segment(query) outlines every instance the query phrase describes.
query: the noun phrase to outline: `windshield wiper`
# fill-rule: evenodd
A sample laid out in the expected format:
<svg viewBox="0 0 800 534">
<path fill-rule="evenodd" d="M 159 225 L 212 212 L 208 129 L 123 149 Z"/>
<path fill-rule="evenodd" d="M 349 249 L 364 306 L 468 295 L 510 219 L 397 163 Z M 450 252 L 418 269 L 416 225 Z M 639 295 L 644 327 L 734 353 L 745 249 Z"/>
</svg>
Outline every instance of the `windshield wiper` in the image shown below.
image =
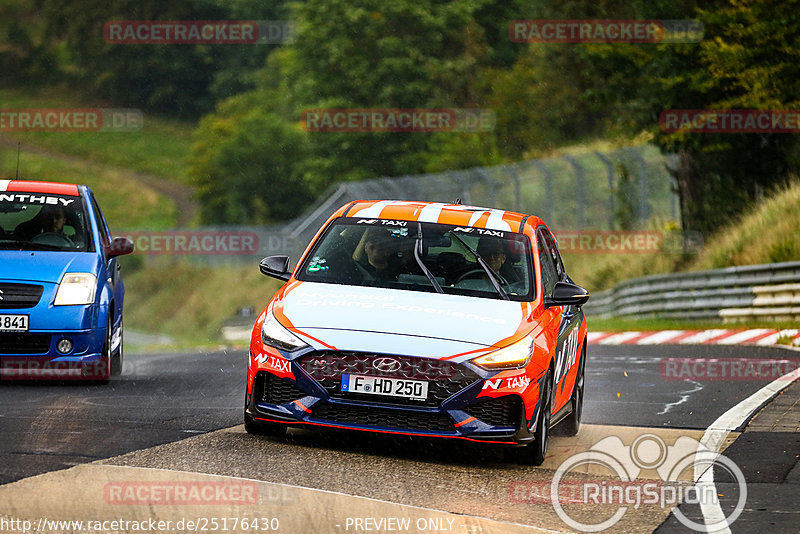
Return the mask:
<svg viewBox="0 0 800 534">
<path fill-rule="evenodd" d="M 418 221 L 417 229 L 418 229 L 414 250 L 414 257 L 417 263 L 423 272 L 435 289 L 437 293 L 445 293 L 433 275 L 421 259 L 423 237 L 422 226 Z"/>
<path fill-rule="evenodd" d="M 491 282 L 495 289 L 502 298 L 509 301 L 510 299 L 507 293 L 502 287 L 498 281 L 501 280 L 499 274 L 494 271 L 482 257 L 459 236 L 454 231 L 449 231 L 448 233 L 455 238 L 474 255 L 478 263 L 487 274 Z"/>
</svg>

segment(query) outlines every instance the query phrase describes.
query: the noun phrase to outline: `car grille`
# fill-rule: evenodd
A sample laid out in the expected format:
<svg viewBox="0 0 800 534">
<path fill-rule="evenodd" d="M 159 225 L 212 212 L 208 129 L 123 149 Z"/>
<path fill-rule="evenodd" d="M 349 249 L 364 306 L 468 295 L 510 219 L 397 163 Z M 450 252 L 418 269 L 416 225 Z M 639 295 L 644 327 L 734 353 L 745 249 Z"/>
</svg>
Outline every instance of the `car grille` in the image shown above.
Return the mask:
<svg viewBox="0 0 800 534">
<path fill-rule="evenodd" d="M 0 309 L 8 309 L 31 308 L 37 305 L 43 293 L 43 286 L 30 284 L 4 283 L 0 283 Z"/>
<path fill-rule="evenodd" d="M 51 344 L 51 336 L 42 334 L 16 334 L 0 333 L 0 354 L 44 354 L 48 352 Z"/>
<path fill-rule="evenodd" d="M 330 422 L 399 429 L 444 432 L 454 431 L 454 426 L 450 417 L 443 413 L 415 412 L 398 409 L 344 405 L 339 405 L 328 403 L 321 403 L 313 408 L 312 414 L 313 418 Z"/>
<path fill-rule="evenodd" d="M 278 405 L 288 403 L 308 395 L 291 381 L 276 376 L 269 373 L 260 372 L 255 379 L 254 389 L 260 402 Z"/>
<path fill-rule="evenodd" d="M 505 396 L 485 401 L 475 405 L 465 408 L 466 412 L 487 424 L 494 426 L 512 426 L 516 427 L 519 424 L 521 411 L 521 397 L 514 395 L 507 395 Z"/>
<path fill-rule="evenodd" d="M 343 398 L 410 406 L 437 407 L 444 401 L 480 379 L 478 375 L 466 368 L 452 362 L 406 356 L 334 351 L 317 351 L 301 357 L 297 363 L 334 398 Z M 397 397 L 341 392 L 341 374 L 357 374 L 428 381 L 428 399 L 423 401 Z M 389 358 L 399 363 L 399 368 L 379 370 L 373 366 L 376 360 Z"/>
</svg>

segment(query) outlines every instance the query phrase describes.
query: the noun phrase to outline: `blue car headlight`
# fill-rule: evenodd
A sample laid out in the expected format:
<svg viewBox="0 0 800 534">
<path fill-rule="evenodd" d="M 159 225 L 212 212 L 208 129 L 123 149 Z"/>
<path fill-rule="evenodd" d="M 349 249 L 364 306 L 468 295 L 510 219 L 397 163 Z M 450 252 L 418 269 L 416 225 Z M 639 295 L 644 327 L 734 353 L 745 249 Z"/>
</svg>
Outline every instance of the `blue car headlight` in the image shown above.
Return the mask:
<svg viewBox="0 0 800 534">
<path fill-rule="evenodd" d="M 87 273 L 65 273 L 59 285 L 55 298 L 54 305 L 82 305 L 94 303 L 97 284 L 97 279 L 93 274 Z"/>
</svg>

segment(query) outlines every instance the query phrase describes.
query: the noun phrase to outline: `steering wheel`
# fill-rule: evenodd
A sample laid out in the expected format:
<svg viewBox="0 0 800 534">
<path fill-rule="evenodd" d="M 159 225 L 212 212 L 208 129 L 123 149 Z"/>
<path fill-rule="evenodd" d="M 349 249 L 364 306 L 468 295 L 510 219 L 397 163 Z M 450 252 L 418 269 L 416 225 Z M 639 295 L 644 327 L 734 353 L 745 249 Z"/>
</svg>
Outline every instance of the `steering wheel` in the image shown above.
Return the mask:
<svg viewBox="0 0 800 534">
<path fill-rule="evenodd" d="M 32 243 L 37 243 L 55 246 L 66 246 L 71 247 L 75 246 L 71 239 L 63 234 L 56 232 L 45 232 L 35 236 L 29 241 Z"/>
<path fill-rule="evenodd" d="M 354 260 L 353 262 L 357 270 L 364 280 L 374 280 L 375 276 L 371 273 L 358 261 Z"/>
<path fill-rule="evenodd" d="M 461 275 L 454 283 L 457 284 L 468 278 L 476 278 L 480 276 L 489 276 L 483 269 L 473 269 Z M 508 281 L 501 275 L 497 274 L 498 282 L 501 286 L 509 287 Z"/>
<path fill-rule="evenodd" d="M 473 269 L 468 271 L 460 276 L 458 278 L 455 282 L 457 284 L 468 278 L 475 278 L 486 275 L 486 272 L 482 269 Z"/>
</svg>

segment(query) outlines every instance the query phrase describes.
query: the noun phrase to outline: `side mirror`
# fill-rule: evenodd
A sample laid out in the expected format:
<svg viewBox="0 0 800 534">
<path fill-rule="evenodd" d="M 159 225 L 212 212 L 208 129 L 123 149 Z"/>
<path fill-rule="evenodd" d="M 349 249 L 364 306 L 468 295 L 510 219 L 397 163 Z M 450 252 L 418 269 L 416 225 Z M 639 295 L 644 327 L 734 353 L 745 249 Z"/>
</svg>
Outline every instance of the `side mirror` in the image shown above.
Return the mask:
<svg viewBox="0 0 800 534">
<path fill-rule="evenodd" d="M 115 257 L 130 254 L 134 251 L 134 243 L 129 237 L 114 237 L 108 247 L 107 252 L 110 257 Z"/>
<path fill-rule="evenodd" d="M 545 296 L 545 308 L 553 306 L 562 306 L 581 305 L 586 303 L 590 296 L 587 290 L 575 284 L 564 282 L 557 282 L 551 296 Z"/>
<path fill-rule="evenodd" d="M 273 256 L 265 257 L 260 262 L 259 267 L 262 274 L 279 279 L 283 281 L 288 281 L 292 274 L 288 271 L 289 257 L 284 255 L 275 255 Z"/>
</svg>

